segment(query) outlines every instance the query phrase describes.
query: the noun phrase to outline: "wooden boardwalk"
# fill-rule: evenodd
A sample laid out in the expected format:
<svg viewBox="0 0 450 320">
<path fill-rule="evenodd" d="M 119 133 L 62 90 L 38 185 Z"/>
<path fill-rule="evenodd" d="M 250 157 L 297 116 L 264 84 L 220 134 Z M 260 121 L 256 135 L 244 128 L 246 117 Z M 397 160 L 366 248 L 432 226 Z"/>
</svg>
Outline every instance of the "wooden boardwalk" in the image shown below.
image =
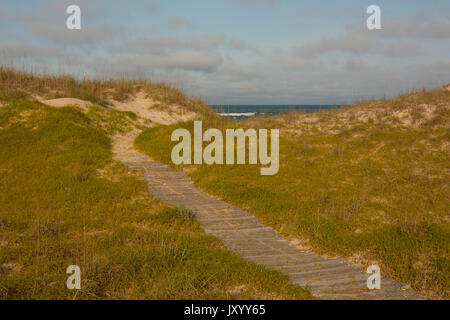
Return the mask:
<svg viewBox="0 0 450 320">
<path fill-rule="evenodd" d="M 191 210 L 205 232 L 219 238 L 229 250 L 238 254 L 244 258 L 266 267 L 278 270 L 287 275 L 294 284 L 309 288 L 314 296 L 320 299 L 347 300 L 362 299 L 398 300 L 413 299 L 424 299 L 407 286 L 389 279 L 382 279 L 382 288 L 378 290 L 367 290 L 367 276 L 362 267 L 351 263 L 341 258 L 327 258 L 305 251 L 285 240 L 270 227 L 264 225 L 255 217 L 247 212 L 222 201 L 213 198 L 195 187 L 190 179 L 185 173 L 173 170 L 167 165 L 150 160 L 147 156 L 139 153 L 130 147 L 126 152 L 119 153 L 118 157 L 125 165 L 134 170 L 143 170 L 150 194 L 164 203 Z"/>
</svg>

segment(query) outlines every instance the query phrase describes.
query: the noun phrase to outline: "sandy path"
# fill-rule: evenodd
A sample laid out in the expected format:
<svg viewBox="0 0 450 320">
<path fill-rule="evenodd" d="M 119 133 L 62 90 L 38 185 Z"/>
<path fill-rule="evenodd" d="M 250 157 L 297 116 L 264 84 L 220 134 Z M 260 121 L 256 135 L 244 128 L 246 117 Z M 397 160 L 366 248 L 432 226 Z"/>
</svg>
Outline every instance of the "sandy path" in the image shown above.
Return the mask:
<svg viewBox="0 0 450 320">
<path fill-rule="evenodd" d="M 270 227 L 264 225 L 255 217 L 247 212 L 222 201 L 213 198 L 195 187 L 193 183 L 185 173 L 173 170 L 169 166 L 152 160 L 134 149 L 134 140 L 138 133 L 134 131 L 127 134 L 115 137 L 113 143 L 114 157 L 133 170 L 142 170 L 152 196 L 159 199 L 166 204 L 184 208 L 192 211 L 205 232 L 219 238 L 229 250 L 238 254 L 244 258 L 268 268 L 276 269 L 289 277 L 292 283 L 308 287 L 316 297 L 324 299 L 401 299 L 424 299 L 404 284 L 398 283 L 390 279 L 382 279 L 382 290 L 367 290 L 367 276 L 362 267 L 340 258 L 329 258 L 320 256 L 305 250 L 282 238 Z"/>
<path fill-rule="evenodd" d="M 131 161 L 135 159 L 140 157 L 140 153 L 134 148 L 134 141 L 141 132 L 137 130 L 133 130 L 123 135 L 117 135 L 113 137 L 112 145 L 113 159 L 120 161 Z"/>
</svg>

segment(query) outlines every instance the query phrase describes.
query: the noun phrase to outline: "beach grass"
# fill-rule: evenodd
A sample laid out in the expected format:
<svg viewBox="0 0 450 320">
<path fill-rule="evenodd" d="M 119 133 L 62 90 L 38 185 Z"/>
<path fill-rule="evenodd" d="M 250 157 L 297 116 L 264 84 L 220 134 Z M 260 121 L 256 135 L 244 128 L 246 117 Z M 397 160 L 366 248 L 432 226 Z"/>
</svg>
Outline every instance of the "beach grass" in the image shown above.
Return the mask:
<svg viewBox="0 0 450 320">
<path fill-rule="evenodd" d="M 69 97 L 88 101 L 100 106 L 108 106 L 112 101 L 125 102 L 136 96 L 137 93 L 142 92 L 148 97 L 158 102 L 160 109 L 169 111 L 171 106 L 181 106 L 184 112 L 193 112 L 200 115 L 205 118 L 215 117 L 215 113 L 202 101 L 194 97 L 190 97 L 185 94 L 177 87 L 167 82 L 157 81 L 151 81 L 143 79 L 129 79 L 125 77 L 117 78 L 96 78 L 82 77 L 76 78 L 69 74 L 54 75 L 43 72 L 36 67 L 29 70 L 24 69 L 22 70 L 13 67 L 0 66 L 0 101 L 7 101 L 13 99 L 33 99 L 37 96 L 47 99 L 53 99 Z"/>
<path fill-rule="evenodd" d="M 94 107 L 87 113 L 76 107 L 52 108 L 34 101 L 15 99 L 15 94 L 4 98 L 0 113 L 0 299 L 311 299 L 309 292 L 297 286 L 291 285 L 286 277 L 244 260 L 228 251 L 217 239 L 202 232 L 190 212 L 164 205 L 149 196 L 143 177 L 112 160 L 110 135 L 130 129 L 135 114 L 117 111 L 113 113 Z M 78 265 L 81 269 L 82 290 L 68 290 L 66 268 L 71 265 Z"/>
<path fill-rule="evenodd" d="M 251 128 L 280 128 L 280 170 L 276 176 L 260 176 L 260 165 L 173 165 L 170 158 L 171 150 L 176 143 L 170 141 L 171 134 L 176 128 L 183 127 L 192 131 L 193 123 L 147 129 L 136 141 L 136 146 L 156 160 L 164 162 L 179 170 L 185 170 L 200 188 L 217 197 L 249 211 L 287 237 L 300 240 L 303 246 L 325 255 L 342 256 L 364 265 L 379 264 L 384 276 L 411 284 L 414 289 L 430 297 L 448 298 L 450 266 L 449 253 L 450 227 L 448 217 L 450 205 L 450 149 L 450 92 L 439 89 L 430 91 L 422 91 L 396 98 L 362 103 L 339 110 L 323 111 L 310 115 L 294 112 L 274 117 L 262 117 L 239 123 L 203 121 L 204 130 L 211 127 L 220 129 L 236 127 Z"/>
</svg>

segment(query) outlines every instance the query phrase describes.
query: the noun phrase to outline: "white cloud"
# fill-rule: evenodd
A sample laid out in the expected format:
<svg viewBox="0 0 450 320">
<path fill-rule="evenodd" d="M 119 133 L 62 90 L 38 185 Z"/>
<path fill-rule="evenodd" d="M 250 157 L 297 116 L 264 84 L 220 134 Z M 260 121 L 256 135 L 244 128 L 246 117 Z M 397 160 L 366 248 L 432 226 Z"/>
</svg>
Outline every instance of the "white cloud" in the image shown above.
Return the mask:
<svg viewBox="0 0 450 320">
<path fill-rule="evenodd" d="M 371 31 L 347 31 L 337 36 L 323 38 L 313 43 L 302 45 L 296 49 L 296 53 L 302 57 L 315 57 L 334 52 L 338 52 L 354 54 L 374 54 L 392 57 L 401 57 L 410 56 L 419 53 L 419 47 L 416 43 L 398 40 L 393 42 L 389 39 L 385 39 Z"/>
<path fill-rule="evenodd" d="M 124 32 L 124 28 L 118 24 L 103 24 L 87 28 L 83 28 L 80 30 L 69 30 L 58 25 L 41 22 L 36 22 L 28 25 L 29 31 L 45 39 L 50 40 L 56 43 L 64 43 L 69 45 L 88 44 L 102 44 L 120 36 Z"/>
<path fill-rule="evenodd" d="M 118 49 L 123 52 L 142 53 L 146 53 L 163 54 L 168 52 L 172 52 L 176 50 L 214 50 L 224 44 L 224 36 L 221 34 L 201 34 L 203 35 L 194 36 L 184 39 L 180 39 L 176 37 L 142 37 L 130 41 L 125 45 Z"/>
<path fill-rule="evenodd" d="M 55 68 L 62 59 L 68 60 L 68 65 L 79 71 L 100 75 L 124 74 L 133 77 L 151 77 L 164 74 L 165 79 L 182 79 L 189 93 L 208 99 L 212 102 L 245 103 L 343 103 L 359 97 L 388 96 L 404 89 L 435 85 L 441 82 L 450 82 L 450 62 L 446 53 L 450 50 L 450 27 L 448 21 L 406 18 L 393 20 L 383 19 L 383 30 L 373 32 L 366 30 L 364 23 L 340 29 L 326 28 L 312 31 L 308 42 L 298 42 L 302 35 L 295 33 L 280 34 L 279 39 L 270 32 L 260 37 L 252 38 L 245 32 L 239 33 L 232 29 L 200 29 L 201 24 L 194 26 L 192 22 L 175 12 L 158 11 L 162 32 L 151 25 L 146 29 L 139 23 L 128 25 L 124 22 L 139 10 L 154 13 L 156 8 L 151 1 L 139 0 L 128 3 L 124 0 L 111 1 L 103 0 L 94 1 L 80 0 L 87 23 L 86 28 L 77 33 L 65 29 L 65 6 L 70 0 L 47 2 L 39 16 L 29 10 L 23 11 L 11 29 L 6 28 L 0 35 L 6 34 L 0 44 L 0 57 L 35 59 Z M 232 3 L 248 6 L 248 11 L 253 13 L 256 9 L 276 12 L 269 6 L 276 6 L 281 1 L 265 0 L 227 0 Z M 125 12 L 120 12 L 121 24 L 107 17 L 116 13 L 119 3 Z M 318 16 L 335 14 L 334 8 L 325 12 L 316 12 Z M 0 15 L 4 14 L 5 5 L 0 3 Z M 16 26 L 23 22 L 24 30 Z M 313 11 L 304 15 L 313 16 Z"/>
<path fill-rule="evenodd" d="M 447 21 L 436 21 L 432 22 L 428 21 L 419 21 L 417 20 L 413 21 L 405 19 L 395 19 L 390 21 L 389 21 L 383 25 L 383 30 L 381 30 L 381 34 L 386 37 L 400 38 L 407 38 L 424 39 L 422 40 L 431 39 L 445 39 L 450 38 L 450 23 Z"/>
<path fill-rule="evenodd" d="M 58 47 L 50 46 L 39 46 L 31 44 L 24 43 L 18 42 L 7 43 L 3 42 L 2 44 L 0 41 L 0 54 L 5 57 L 26 58 L 40 58 L 44 57 L 49 58 L 53 58 L 59 56 L 64 52 L 62 48 Z"/>
<path fill-rule="evenodd" d="M 213 55 L 205 52 L 197 51 L 179 51 L 181 52 L 176 52 L 165 57 L 162 57 L 156 60 L 155 61 L 155 66 L 165 68 L 170 68 L 192 70 L 211 71 L 221 65 L 223 61 L 221 57 L 217 55 Z"/>
<path fill-rule="evenodd" d="M 212 72 L 222 64 L 223 60 L 221 56 L 200 51 L 178 51 L 163 56 L 157 55 L 127 55 L 105 59 L 97 59 L 92 61 L 91 65 L 96 67 L 99 72 L 108 74 L 125 73 L 132 77 L 135 76 L 147 76 L 159 70 L 169 70 L 173 69 L 190 71 L 205 72 Z"/>
</svg>

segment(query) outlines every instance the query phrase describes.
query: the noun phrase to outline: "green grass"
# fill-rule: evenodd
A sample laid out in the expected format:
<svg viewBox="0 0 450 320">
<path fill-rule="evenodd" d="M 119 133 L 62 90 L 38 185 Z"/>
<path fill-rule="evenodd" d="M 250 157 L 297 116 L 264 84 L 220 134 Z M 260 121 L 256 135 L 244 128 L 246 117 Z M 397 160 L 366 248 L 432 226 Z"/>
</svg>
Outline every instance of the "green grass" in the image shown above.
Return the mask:
<svg viewBox="0 0 450 320">
<path fill-rule="evenodd" d="M 138 129 L 142 130 L 148 127 L 152 124 L 151 120 L 140 118 L 134 113 L 130 111 L 125 112 L 112 109 L 106 109 L 101 107 L 95 106 L 91 106 L 87 112 L 87 116 L 90 120 L 92 125 L 100 128 L 106 131 L 107 135 L 111 135 L 123 133 L 133 129 Z"/>
<path fill-rule="evenodd" d="M 243 260 L 225 249 L 218 240 L 203 233 L 189 212 L 165 206 L 149 197 L 145 183 L 139 174 L 128 171 L 125 167 L 112 161 L 109 135 L 118 128 L 107 123 L 115 123 L 125 131 L 133 114 L 104 114 L 103 110 L 95 108 L 85 114 L 75 107 L 51 108 L 35 102 L 11 99 L 7 105 L 0 108 L 0 299 L 225 299 L 310 299 L 310 293 L 290 284 L 284 276 Z M 65 286 L 67 277 L 66 268 L 74 264 L 80 266 L 82 273 L 82 290 L 68 290 Z"/>
<path fill-rule="evenodd" d="M 398 126 L 382 121 L 349 121 L 332 125 L 335 110 L 330 113 L 322 112 L 318 116 L 324 119 L 313 125 L 301 124 L 297 127 L 284 127 L 280 121 L 297 115 L 291 114 L 274 119 L 264 118 L 237 124 L 244 127 L 281 127 L 280 140 L 280 172 L 275 176 L 260 176 L 259 166 L 242 165 L 226 166 L 178 166 L 189 173 L 196 185 L 210 193 L 251 212 L 286 236 L 298 238 L 318 252 L 349 257 L 367 264 L 378 263 L 384 275 L 410 284 L 417 290 L 430 296 L 448 298 L 450 266 L 449 259 L 450 226 L 448 219 L 450 205 L 449 174 L 450 156 L 448 150 L 450 139 L 448 106 L 438 108 L 433 118 L 419 126 Z M 137 147 L 155 159 L 172 165 L 170 159 L 171 149 L 176 144 L 170 141 L 171 132 L 180 125 L 148 129 L 136 141 Z M 397 104 L 419 100 L 449 102 L 447 93 L 440 94 L 421 92 L 418 97 L 401 97 Z M 330 130 L 321 130 L 321 124 L 324 120 L 332 124 Z M 222 128 L 215 123 L 203 123 L 204 131 L 208 127 Z M 192 122 L 180 126 L 193 130 Z"/>
</svg>

